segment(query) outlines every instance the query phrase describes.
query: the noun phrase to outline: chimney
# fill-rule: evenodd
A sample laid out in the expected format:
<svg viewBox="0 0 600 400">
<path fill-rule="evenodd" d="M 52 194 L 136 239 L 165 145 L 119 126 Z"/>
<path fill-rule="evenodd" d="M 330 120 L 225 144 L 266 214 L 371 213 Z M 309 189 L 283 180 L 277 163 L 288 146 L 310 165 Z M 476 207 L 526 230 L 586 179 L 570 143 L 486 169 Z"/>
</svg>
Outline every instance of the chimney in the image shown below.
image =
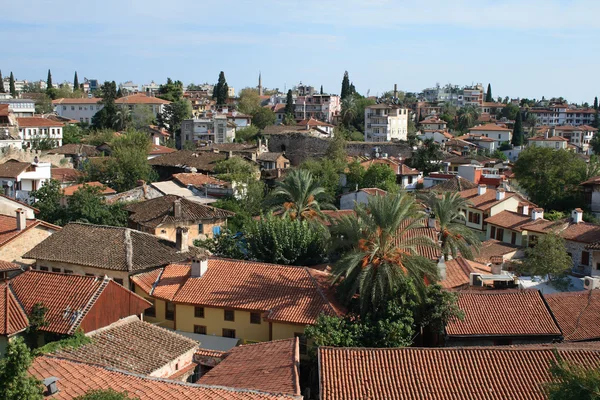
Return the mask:
<svg viewBox="0 0 600 400">
<path fill-rule="evenodd" d="M 549 132 L 547 129 L 544 136 L 545 139 L 548 139 L 549 137 Z"/>
<path fill-rule="evenodd" d="M 429 214 L 428 223 L 428 228 L 432 228 L 435 229 L 436 227 L 436 220 L 434 212 Z"/>
<path fill-rule="evenodd" d="M 398 94 L 397 89 L 397 84 L 394 84 L 394 97 L 398 97 L 397 94 Z"/>
<path fill-rule="evenodd" d="M 522 213 L 524 215 L 529 215 L 529 205 L 525 204 L 523 204 Z"/>
<path fill-rule="evenodd" d="M 194 278 L 202 277 L 207 271 L 208 267 L 208 258 L 205 254 L 204 256 L 200 256 L 192 258 L 191 271 L 191 277 Z"/>
<path fill-rule="evenodd" d="M 491 271 L 493 275 L 498 275 L 502 274 L 502 269 L 504 265 L 504 260 L 502 256 L 492 256 L 490 260 L 491 262 Z"/>
<path fill-rule="evenodd" d="M 176 230 L 176 248 L 178 252 L 187 252 L 188 250 L 188 228 L 186 227 L 177 227 Z"/>
<path fill-rule="evenodd" d="M 44 385 L 46 389 L 44 393 L 43 392 L 44 396 L 51 396 L 55 394 L 59 391 L 57 385 L 59 378 L 55 377 L 48 377 L 43 380 L 43 385 Z"/>
<path fill-rule="evenodd" d="M 544 213 L 544 209 L 542 208 L 536 208 L 534 209 L 533 209 L 531 217 L 534 221 L 539 219 L 543 219 Z"/>
<path fill-rule="evenodd" d="M 487 190 L 487 186 L 485 185 L 478 185 L 478 192 L 477 192 L 479 196 L 483 195 L 485 194 Z"/>
<path fill-rule="evenodd" d="M 444 255 L 441 255 L 437 264 L 437 268 L 440 281 L 442 281 L 446 279 L 446 267 Z"/>
<path fill-rule="evenodd" d="M 555 130 L 555 126 L 552 126 L 550 129 L 550 137 L 554 137 L 556 134 Z"/>
<path fill-rule="evenodd" d="M 583 211 L 581 208 L 577 208 L 573 210 L 571 214 L 572 222 L 576 224 L 583 222 Z"/>
<path fill-rule="evenodd" d="M 178 198 L 173 202 L 173 215 L 176 220 L 180 219 L 181 217 L 181 200 L 182 199 Z"/>
<path fill-rule="evenodd" d="M 18 231 L 23 231 L 26 227 L 26 215 L 25 210 L 19 208 L 15 210 L 16 214 L 16 226 Z"/>
<path fill-rule="evenodd" d="M 505 196 L 505 189 L 501 188 L 498 188 L 496 191 L 496 201 L 499 201 L 504 200 Z"/>
</svg>

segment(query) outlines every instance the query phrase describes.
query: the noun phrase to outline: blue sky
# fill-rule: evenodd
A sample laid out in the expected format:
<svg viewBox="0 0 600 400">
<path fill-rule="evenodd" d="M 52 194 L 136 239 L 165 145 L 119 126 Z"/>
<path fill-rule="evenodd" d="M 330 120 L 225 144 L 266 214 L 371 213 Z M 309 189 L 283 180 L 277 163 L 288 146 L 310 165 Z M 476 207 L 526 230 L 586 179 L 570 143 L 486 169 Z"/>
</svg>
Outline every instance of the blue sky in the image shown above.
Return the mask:
<svg viewBox="0 0 600 400">
<path fill-rule="evenodd" d="M 3 22 L 0 29 L 4 42 L 0 59 L 0 68 L 5 77 L 13 70 L 17 79 L 45 80 L 48 67 L 52 70 L 54 81 L 72 80 L 74 71 L 78 71 L 80 82 L 84 77 L 123 82 L 129 79 L 140 84 L 153 80 L 163 82 L 169 77 L 188 83 L 216 82 L 219 71 L 224 70 L 229 85 L 238 89 L 256 85 L 258 72 L 262 70 L 263 86 L 289 88 L 300 81 L 318 87 L 322 84 L 326 92 L 339 93 L 342 74 L 346 69 L 359 92 L 372 95 L 392 89 L 395 82 L 401 90 L 418 91 L 436 84 L 454 84 L 491 83 L 494 96 L 529 97 L 562 96 L 574 102 L 592 101 L 600 92 L 598 76 L 600 27 L 600 2 L 595 0 L 479 0 L 430 0 L 426 2 L 397 0 L 302 0 L 230 0 L 221 2 L 198 0 L 111 0 L 95 1 L 31 0 L 26 4 L 12 1 L 2 5 Z"/>
</svg>

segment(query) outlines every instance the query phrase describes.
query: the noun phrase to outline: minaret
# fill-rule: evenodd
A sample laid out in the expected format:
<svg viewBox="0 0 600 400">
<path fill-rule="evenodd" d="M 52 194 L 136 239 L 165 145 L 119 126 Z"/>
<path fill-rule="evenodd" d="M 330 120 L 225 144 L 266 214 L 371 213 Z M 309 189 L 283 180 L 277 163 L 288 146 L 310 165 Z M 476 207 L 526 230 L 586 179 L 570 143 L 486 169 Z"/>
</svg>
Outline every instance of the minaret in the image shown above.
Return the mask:
<svg viewBox="0 0 600 400">
<path fill-rule="evenodd" d="M 259 96 L 263 96 L 263 90 L 262 83 L 261 74 L 259 71 L 259 75 L 258 86 Z"/>
</svg>

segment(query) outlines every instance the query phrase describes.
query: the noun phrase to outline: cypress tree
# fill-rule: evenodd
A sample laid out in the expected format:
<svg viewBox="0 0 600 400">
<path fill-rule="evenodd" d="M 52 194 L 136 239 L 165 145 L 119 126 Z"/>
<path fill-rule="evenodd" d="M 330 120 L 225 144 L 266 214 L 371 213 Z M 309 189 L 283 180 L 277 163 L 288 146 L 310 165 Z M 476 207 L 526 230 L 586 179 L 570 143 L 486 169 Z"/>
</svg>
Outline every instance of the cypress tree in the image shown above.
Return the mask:
<svg viewBox="0 0 600 400">
<path fill-rule="evenodd" d="M 78 90 L 79 88 L 79 84 L 77 72 L 76 70 L 74 76 L 74 81 L 73 86 L 74 84 L 74 90 Z"/>
<path fill-rule="evenodd" d="M 220 100 L 216 103 L 220 104 L 224 104 L 223 105 L 227 104 L 228 94 L 228 85 L 226 81 L 221 87 L 220 94 Z"/>
<path fill-rule="evenodd" d="M 595 110 L 598 110 L 599 109 L 598 102 L 598 97 L 596 96 L 594 100 L 594 106 L 593 106 Z M 0 74 L 0 80 L 1 78 L 1 72 Z"/>
<path fill-rule="evenodd" d="M 349 78 L 348 71 L 345 71 L 342 82 L 341 90 L 341 94 L 340 95 L 342 101 L 350 95 L 350 83 Z"/>
<path fill-rule="evenodd" d="M 50 69 L 48 70 L 47 83 L 47 89 L 49 89 L 53 87 L 52 81 L 52 77 Z"/>
<path fill-rule="evenodd" d="M 286 103 L 285 112 L 287 114 L 294 116 L 294 105 L 292 91 L 290 88 L 287 93 Z"/>
<path fill-rule="evenodd" d="M 599 129 L 600 129 L 600 117 L 599 113 L 600 111 L 597 109 L 594 115 L 594 118 L 592 122 L 592 127 Z"/>
<path fill-rule="evenodd" d="M 486 102 L 493 102 L 493 98 L 492 93 L 491 84 L 488 84 L 486 96 Z"/>
<path fill-rule="evenodd" d="M 0 70 L 0 93 L 6 93 L 6 91 L 4 87 L 4 84 L 2 74 Z"/>
<path fill-rule="evenodd" d="M 216 99 L 218 105 L 226 104 L 226 101 L 228 97 L 228 88 L 224 73 L 222 70 L 219 75 L 218 81 L 216 85 L 214 86 L 213 91 L 213 99 Z"/>
<path fill-rule="evenodd" d="M 519 111 L 517 114 L 515 123 L 513 131 L 513 136 L 512 141 L 511 143 L 515 146 L 520 146 L 524 144 L 524 137 L 521 112 Z"/>
<path fill-rule="evenodd" d="M 9 88 L 11 95 L 14 98 L 18 97 L 17 96 L 15 85 L 14 74 L 13 76 L 12 70 L 10 74 Z"/>
<path fill-rule="evenodd" d="M 321 85 L 320 89 L 320 93 L 321 95 L 324 94 L 323 89 L 323 85 Z M 0 79 L 1 77 L 1 72 L 0 74 Z"/>
</svg>

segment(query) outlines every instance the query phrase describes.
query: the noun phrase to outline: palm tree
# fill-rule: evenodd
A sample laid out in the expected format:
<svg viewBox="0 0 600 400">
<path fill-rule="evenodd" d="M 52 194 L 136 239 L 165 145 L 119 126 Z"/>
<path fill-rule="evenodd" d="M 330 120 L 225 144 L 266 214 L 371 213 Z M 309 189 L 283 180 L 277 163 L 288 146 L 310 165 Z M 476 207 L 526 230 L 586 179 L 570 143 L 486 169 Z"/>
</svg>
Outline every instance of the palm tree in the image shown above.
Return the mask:
<svg viewBox="0 0 600 400">
<path fill-rule="evenodd" d="M 423 231 L 425 214 L 419 209 L 412 195 L 402 192 L 394 195 L 372 197 L 366 207 L 358 207 L 354 216 L 345 216 L 332 227 L 332 237 L 337 241 L 338 249 L 345 253 L 333 268 L 333 282 L 340 282 L 337 289 L 343 301 L 348 304 L 358 292 L 361 315 L 380 309 L 393 295 L 398 284 L 405 279 L 411 280 L 421 294 L 427 281 L 435 281 L 437 277 L 436 263 L 418 254 L 419 246 L 436 247 L 435 241 L 425 235 Z"/>
<path fill-rule="evenodd" d="M 435 194 L 431 194 L 424 199 L 429 207 L 439 226 L 439 240 L 441 244 L 442 252 L 447 260 L 451 255 L 455 259 L 459 254 L 468 259 L 472 260 L 474 257 L 473 249 L 478 253 L 481 243 L 479 239 L 475 233 L 465 225 L 465 213 L 461 210 L 466 210 L 470 203 L 469 201 L 461 197 L 459 193 L 444 192 L 441 196 Z"/>
<path fill-rule="evenodd" d="M 325 188 L 316 181 L 310 171 L 302 169 L 295 169 L 288 174 L 280 185 L 273 190 L 268 200 L 269 203 L 275 205 L 274 212 L 281 212 L 292 219 L 313 219 L 317 217 L 323 218 L 322 209 L 336 209 L 333 205 L 325 201 L 326 193 Z"/>
<path fill-rule="evenodd" d="M 113 124 L 114 129 L 119 130 L 124 130 L 127 126 L 131 119 L 131 112 L 128 107 L 119 107 L 114 117 Z"/>
</svg>

